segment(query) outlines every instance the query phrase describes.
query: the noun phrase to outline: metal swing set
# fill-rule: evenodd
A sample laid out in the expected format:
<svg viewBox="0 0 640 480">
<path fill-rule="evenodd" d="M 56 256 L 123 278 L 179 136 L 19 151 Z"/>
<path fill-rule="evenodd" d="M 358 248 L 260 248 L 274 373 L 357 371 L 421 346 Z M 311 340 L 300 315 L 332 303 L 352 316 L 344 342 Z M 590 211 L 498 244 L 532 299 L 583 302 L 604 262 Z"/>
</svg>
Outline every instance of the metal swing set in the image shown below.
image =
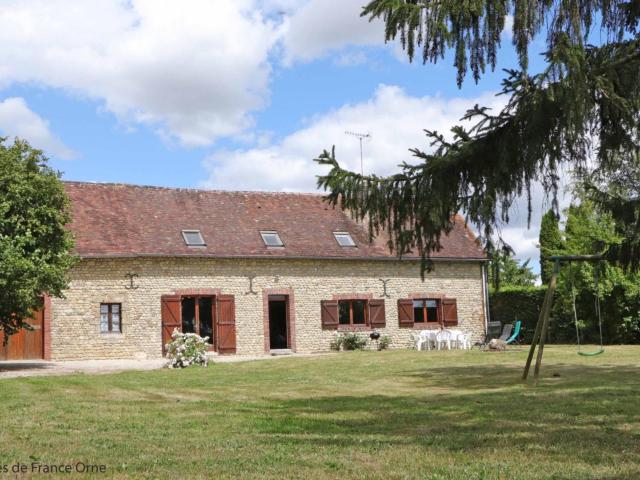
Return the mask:
<svg viewBox="0 0 640 480">
<path fill-rule="evenodd" d="M 534 369 L 534 380 L 537 384 L 546 339 L 549 325 L 550 314 L 561 264 L 569 263 L 573 313 L 577 338 L 578 354 L 587 357 L 597 356 L 604 353 L 602 326 L 602 317 L 600 303 L 598 268 L 594 269 L 595 308 L 595 312 L 598 319 L 600 342 L 598 350 L 588 352 L 582 350 L 580 335 L 579 323 L 576 306 L 576 298 L 572 266 L 572 262 L 600 262 L 603 257 L 599 255 L 570 255 L 566 256 L 555 256 L 549 257 L 554 263 L 553 271 L 536 327 L 523 374 L 522 379 L 527 379 L 534 354 L 538 346 L 536 362 Z"/>
</svg>

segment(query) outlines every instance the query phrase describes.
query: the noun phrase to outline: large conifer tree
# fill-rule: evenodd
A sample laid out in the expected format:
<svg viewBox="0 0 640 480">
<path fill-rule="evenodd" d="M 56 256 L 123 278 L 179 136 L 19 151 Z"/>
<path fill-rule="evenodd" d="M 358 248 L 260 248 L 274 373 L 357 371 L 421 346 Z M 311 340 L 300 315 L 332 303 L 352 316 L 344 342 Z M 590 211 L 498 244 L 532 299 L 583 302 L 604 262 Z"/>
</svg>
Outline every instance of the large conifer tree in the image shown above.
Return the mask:
<svg viewBox="0 0 640 480">
<path fill-rule="evenodd" d="M 329 191 L 328 201 L 350 210 L 356 218 L 368 221 L 372 236 L 385 229 L 390 235 L 389 247 L 399 253 L 418 250 L 423 257 L 423 269 L 428 267 L 428 255 L 439 248 L 441 235 L 449 231 L 454 213 L 463 211 L 471 223 L 475 224 L 490 249 L 498 225 L 508 222 L 511 204 L 521 195 L 528 195 L 531 214 L 531 186 L 540 182 L 557 212 L 556 196 L 562 167 L 592 186 L 595 197 L 601 190 L 592 177 L 606 178 L 621 169 L 637 172 L 640 155 L 640 2 L 632 0 L 476 0 L 470 2 L 421 0 L 373 0 L 363 9 L 363 16 L 385 19 L 385 40 L 399 39 L 411 60 L 419 52 L 424 62 L 434 62 L 453 48 L 460 86 L 469 69 L 477 80 L 488 66 L 494 68 L 499 51 L 500 37 L 507 15 L 513 15 L 513 40 L 520 64 L 507 72 L 502 92 L 509 100 L 501 112 L 492 112 L 478 105 L 463 117 L 473 122 L 473 128 L 454 127 L 451 142 L 438 132 L 425 130 L 433 151 L 428 153 L 418 148 L 410 149 L 417 163 L 401 163 L 399 173 L 388 178 L 361 175 L 341 169 L 334 151 L 324 151 L 316 161 L 332 168 L 328 174 L 319 178 L 318 185 Z M 528 46 L 536 37 L 546 35 L 545 69 L 534 75 L 528 73 Z M 623 247 L 611 253 L 613 259 L 637 267 L 640 250 L 636 242 L 635 248 Z M 619 215 L 628 234 L 640 238 L 639 216 Z M 626 187 L 626 205 L 637 206 L 640 192 Z M 620 208 L 610 197 L 602 198 L 602 204 Z M 597 45 L 588 44 L 591 38 L 605 39 Z"/>
</svg>

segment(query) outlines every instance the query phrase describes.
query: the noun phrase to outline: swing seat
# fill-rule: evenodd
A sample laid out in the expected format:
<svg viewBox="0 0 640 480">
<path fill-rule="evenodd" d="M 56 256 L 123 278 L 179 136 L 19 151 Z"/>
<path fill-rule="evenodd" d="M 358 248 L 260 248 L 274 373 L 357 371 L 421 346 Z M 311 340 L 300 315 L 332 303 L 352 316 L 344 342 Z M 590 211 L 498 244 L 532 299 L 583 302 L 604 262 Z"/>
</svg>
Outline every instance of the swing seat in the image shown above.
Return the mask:
<svg viewBox="0 0 640 480">
<path fill-rule="evenodd" d="M 601 349 L 591 352 L 585 352 L 579 351 L 578 354 L 582 356 L 589 357 L 591 357 L 599 355 L 603 353 L 604 353 L 604 348 L 599 348 Z"/>
</svg>

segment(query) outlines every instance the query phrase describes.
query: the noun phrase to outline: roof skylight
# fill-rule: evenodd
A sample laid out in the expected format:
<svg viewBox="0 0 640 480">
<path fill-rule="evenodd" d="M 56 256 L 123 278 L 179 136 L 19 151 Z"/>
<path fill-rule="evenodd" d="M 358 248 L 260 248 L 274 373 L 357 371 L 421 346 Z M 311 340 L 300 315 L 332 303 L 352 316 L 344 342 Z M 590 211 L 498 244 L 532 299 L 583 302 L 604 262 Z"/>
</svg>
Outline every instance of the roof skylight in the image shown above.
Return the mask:
<svg viewBox="0 0 640 480">
<path fill-rule="evenodd" d="M 276 231 L 260 231 L 260 234 L 266 246 L 271 247 L 280 247 L 284 245 L 281 239 Z"/>
<path fill-rule="evenodd" d="M 192 247 L 197 247 L 206 246 L 206 244 L 200 231 L 201 230 L 182 230 L 182 235 L 187 246 Z"/>
<path fill-rule="evenodd" d="M 333 234 L 336 240 L 340 246 L 345 247 L 355 247 L 356 245 L 350 234 L 347 232 L 333 232 Z"/>
</svg>

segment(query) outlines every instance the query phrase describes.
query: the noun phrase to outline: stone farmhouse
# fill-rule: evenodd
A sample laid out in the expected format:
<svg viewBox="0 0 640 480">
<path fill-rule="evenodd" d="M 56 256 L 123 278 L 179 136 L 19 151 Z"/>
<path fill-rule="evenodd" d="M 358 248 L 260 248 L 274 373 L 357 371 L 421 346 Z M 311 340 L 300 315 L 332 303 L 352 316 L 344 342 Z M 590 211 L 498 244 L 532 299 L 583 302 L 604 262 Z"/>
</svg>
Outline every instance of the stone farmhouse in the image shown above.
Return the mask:
<svg viewBox="0 0 640 480">
<path fill-rule="evenodd" d="M 400 259 L 388 250 L 384 237 L 369 241 L 366 229 L 339 209 L 330 208 L 317 194 L 212 191 L 111 184 L 66 182 L 74 220 L 70 226 L 76 240 L 76 252 L 81 259 L 70 273 L 70 285 L 63 298 L 45 298 L 44 307 L 33 320 L 34 329 L 12 336 L 7 347 L 0 347 L 0 359 L 35 358 L 58 360 L 159 357 L 175 328 L 209 337 L 211 351 L 220 354 L 258 354 L 327 351 L 335 331 L 379 332 L 392 338 L 391 349 L 411 346 L 411 333 L 418 329 L 454 326 L 471 333 L 473 341 L 479 340 L 486 330 L 486 256 L 462 218 L 456 217 L 453 231 L 442 240 L 443 249 L 433 253 L 434 269 L 421 281 L 418 257 L 409 255 Z"/>
</svg>

